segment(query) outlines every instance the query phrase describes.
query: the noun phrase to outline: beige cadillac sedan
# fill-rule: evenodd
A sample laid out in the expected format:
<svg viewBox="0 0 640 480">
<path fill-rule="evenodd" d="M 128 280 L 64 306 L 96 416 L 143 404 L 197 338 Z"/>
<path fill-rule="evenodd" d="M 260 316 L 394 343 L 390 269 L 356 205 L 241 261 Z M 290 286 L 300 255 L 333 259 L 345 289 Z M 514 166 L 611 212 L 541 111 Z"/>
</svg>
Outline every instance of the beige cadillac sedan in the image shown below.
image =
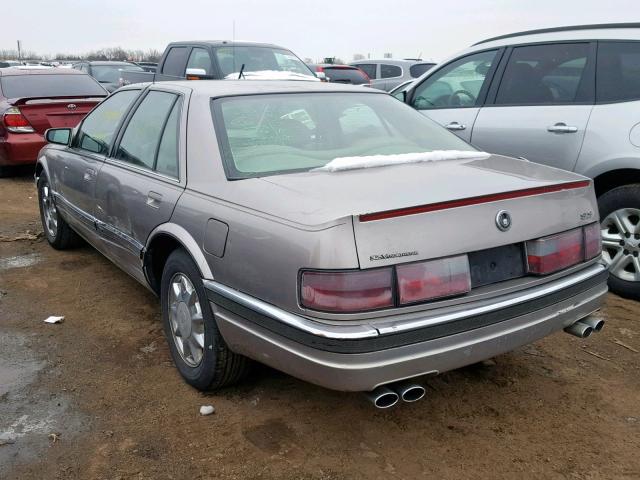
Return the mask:
<svg viewBox="0 0 640 480">
<path fill-rule="evenodd" d="M 50 245 L 60 249 L 74 246 L 81 237 L 160 297 L 166 334 L 176 366 L 187 382 L 200 390 L 215 389 L 240 380 L 252 359 L 332 390 L 366 391 L 378 408 L 421 398 L 425 389 L 410 379 L 435 374 L 486 359 L 562 330 L 584 338 L 604 323 L 591 314 L 601 306 L 606 290 L 607 270 L 602 264 L 597 207 L 590 179 L 567 172 L 480 151 L 384 92 L 345 85 L 243 81 L 166 82 L 121 88 L 93 110 L 76 129 L 52 129 L 47 132 L 48 145 L 40 153 L 36 172 L 43 226 Z"/>
</svg>

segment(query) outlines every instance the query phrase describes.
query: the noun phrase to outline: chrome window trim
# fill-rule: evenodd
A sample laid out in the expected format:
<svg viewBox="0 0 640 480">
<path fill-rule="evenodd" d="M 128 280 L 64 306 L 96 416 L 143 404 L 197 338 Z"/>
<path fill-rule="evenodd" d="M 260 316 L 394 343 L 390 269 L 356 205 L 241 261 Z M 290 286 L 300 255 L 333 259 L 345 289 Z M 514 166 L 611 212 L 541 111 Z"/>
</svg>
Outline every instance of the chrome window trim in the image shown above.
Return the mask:
<svg viewBox="0 0 640 480">
<path fill-rule="evenodd" d="M 203 280 L 204 287 L 257 312 L 280 321 L 290 326 L 317 336 L 335 339 L 358 339 L 375 337 L 381 335 L 402 332 L 453 321 L 502 309 L 539 298 L 587 280 L 605 271 L 606 267 L 599 262 L 587 268 L 567 277 L 533 288 L 527 292 L 518 294 L 513 297 L 483 305 L 445 314 L 431 316 L 417 319 L 382 322 L 373 326 L 363 319 L 363 325 L 340 325 L 326 324 L 293 314 L 212 280 Z"/>
</svg>

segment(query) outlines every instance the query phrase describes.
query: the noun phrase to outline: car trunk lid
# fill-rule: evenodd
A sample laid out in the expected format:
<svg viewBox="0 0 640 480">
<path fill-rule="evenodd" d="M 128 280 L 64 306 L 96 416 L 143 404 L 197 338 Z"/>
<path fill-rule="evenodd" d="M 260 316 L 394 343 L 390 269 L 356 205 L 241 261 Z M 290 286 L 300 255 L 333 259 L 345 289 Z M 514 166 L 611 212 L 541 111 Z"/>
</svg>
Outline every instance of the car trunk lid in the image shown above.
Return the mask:
<svg viewBox="0 0 640 480">
<path fill-rule="evenodd" d="M 74 128 L 94 106 L 98 104 L 103 98 L 97 97 L 71 97 L 55 98 L 38 97 L 34 98 L 27 98 L 13 99 L 9 103 L 18 108 L 22 114 L 36 131 L 42 135 L 47 128 Z"/>
<path fill-rule="evenodd" d="M 273 188 L 266 188 L 255 208 L 297 223 L 324 228 L 323 224 L 348 217 L 352 221 L 360 268 L 367 268 L 484 250 L 504 245 L 509 245 L 568 229 L 597 220 L 595 197 L 587 179 L 572 173 L 519 160 L 494 155 L 488 158 L 472 160 L 456 160 L 363 169 L 331 173 L 315 172 L 265 177 L 260 182 L 270 184 Z M 505 230 L 500 229 L 496 219 L 501 210 L 507 211 L 513 223 Z M 283 190 L 298 193 L 295 201 L 283 201 Z M 243 195 L 245 203 L 248 198 L 259 199 L 247 191 Z"/>
</svg>

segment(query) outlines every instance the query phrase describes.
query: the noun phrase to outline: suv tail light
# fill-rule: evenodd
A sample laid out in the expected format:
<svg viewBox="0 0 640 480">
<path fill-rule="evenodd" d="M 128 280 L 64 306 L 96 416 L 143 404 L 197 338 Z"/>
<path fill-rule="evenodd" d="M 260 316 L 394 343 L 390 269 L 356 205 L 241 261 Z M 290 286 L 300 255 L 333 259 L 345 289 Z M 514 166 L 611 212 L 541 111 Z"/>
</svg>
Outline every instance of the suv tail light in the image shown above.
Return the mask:
<svg viewBox="0 0 640 480">
<path fill-rule="evenodd" d="M 394 306 L 393 293 L 393 287 L 392 268 L 359 271 L 331 272 L 306 271 L 302 273 L 301 284 L 301 302 L 303 306 L 313 309 L 331 312 L 353 312 L 371 310 Z"/>
<path fill-rule="evenodd" d="M 10 107 L 10 108 L 6 110 L 3 116 L 3 122 L 6 128 L 9 132 L 16 133 L 32 133 L 35 131 L 26 118 L 22 114 L 18 108 L 14 107 Z"/>
<path fill-rule="evenodd" d="M 602 252 L 602 246 L 600 225 L 597 223 L 593 223 L 584 227 L 584 238 L 585 256 L 585 260 L 589 260 L 599 256 Z"/>
<path fill-rule="evenodd" d="M 399 301 L 401 305 L 470 292 L 471 286 L 469 263 L 467 255 L 458 256 L 416 263 L 400 265 L 396 267 L 398 283 Z"/>
</svg>

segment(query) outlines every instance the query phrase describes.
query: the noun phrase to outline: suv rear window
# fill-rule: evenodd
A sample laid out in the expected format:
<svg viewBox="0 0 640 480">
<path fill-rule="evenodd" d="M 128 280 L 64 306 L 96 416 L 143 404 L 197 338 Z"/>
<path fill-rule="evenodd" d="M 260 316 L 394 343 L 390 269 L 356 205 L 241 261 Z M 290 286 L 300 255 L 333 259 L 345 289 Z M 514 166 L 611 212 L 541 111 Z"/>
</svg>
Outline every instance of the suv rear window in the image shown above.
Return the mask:
<svg viewBox="0 0 640 480">
<path fill-rule="evenodd" d="M 94 79 L 87 75 L 43 74 L 36 75 L 24 75 L 6 76 L 0 77 L 0 85 L 3 95 L 7 98 L 47 97 L 70 96 L 106 96 L 107 93 Z"/>
<path fill-rule="evenodd" d="M 364 84 L 369 82 L 369 80 L 362 71 L 356 68 L 350 68 L 324 67 L 324 72 L 331 82 L 358 84 Z"/>
<path fill-rule="evenodd" d="M 610 102 L 634 100 L 640 99 L 640 42 L 600 42 L 598 49 L 597 72 L 597 101 L 602 102 Z"/>
</svg>

